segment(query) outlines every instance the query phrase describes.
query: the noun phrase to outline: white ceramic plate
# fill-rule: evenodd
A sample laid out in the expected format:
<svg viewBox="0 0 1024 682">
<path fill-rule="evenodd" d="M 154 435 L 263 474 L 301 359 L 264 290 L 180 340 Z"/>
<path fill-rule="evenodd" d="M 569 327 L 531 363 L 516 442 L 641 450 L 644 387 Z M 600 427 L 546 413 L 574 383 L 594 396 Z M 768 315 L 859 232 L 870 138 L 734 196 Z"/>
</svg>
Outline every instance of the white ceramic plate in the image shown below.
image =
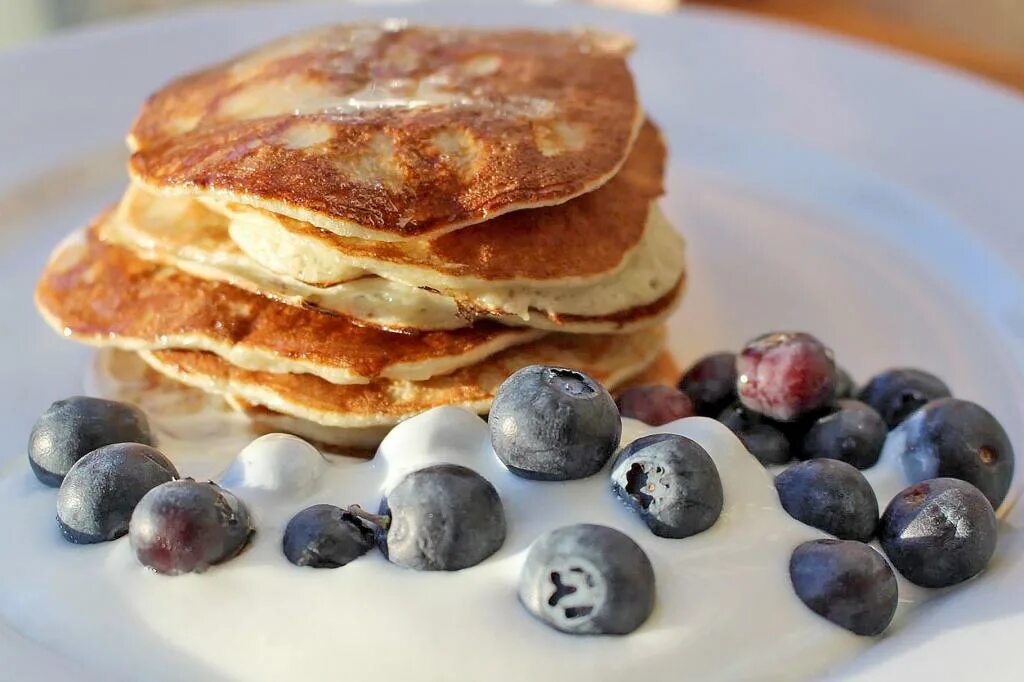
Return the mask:
<svg viewBox="0 0 1024 682">
<path fill-rule="evenodd" d="M 733 346 L 770 327 L 814 330 L 834 347 L 841 362 L 861 379 L 886 366 L 912 363 L 944 376 L 958 395 L 984 403 L 1002 420 L 1020 451 L 1024 452 L 1024 266 L 1022 163 L 1024 159 L 1024 99 L 977 80 L 902 56 L 736 15 L 687 10 L 674 17 L 631 15 L 578 6 L 530 7 L 489 4 L 376 7 L 266 7 L 198 12 L 64 35 L 0 56 L 0 151 L 0 292 L 1 464 L 24 456 L 24 444 L 35 417 L 53 400 L 80 391 L 88 351 L 55 337 L 34 314 L 30 291 L 51 247 L 117 196 L 124 182 L 122 136 L 144 96 L 168 78 L 294 29 L 331 21 L 399 14 L 419 21 L 567 26 L 589 22 L 635 34 L 640 45 L 633 62 L 648 111 L 665 128 L 673 153 L 666 208 L 690 240 L 691 289 L 674 323 L 674 350 L 684 363 L 709 350 Z M 996 562 L 985 576 L 920 609 L 909 623 L 834 674 L 845 679 L 948 679 L 975 674 L 982 659 L 987 680 L 1021 678 L 1013 653 L 1024 630 L 1024 512 L 1015 507 L 1008 514 Z M 0 679 L 81 679 L 90 672 L 20 636 L 11 624 L 0 621 Z M 0 561 L 19 561 L 2 539 L 11 536 L 0 518 Z M 785 678 L 784 660 L 774 675 Z M 70 623 L 67 636 L 81 635 Z"/>
</svg>

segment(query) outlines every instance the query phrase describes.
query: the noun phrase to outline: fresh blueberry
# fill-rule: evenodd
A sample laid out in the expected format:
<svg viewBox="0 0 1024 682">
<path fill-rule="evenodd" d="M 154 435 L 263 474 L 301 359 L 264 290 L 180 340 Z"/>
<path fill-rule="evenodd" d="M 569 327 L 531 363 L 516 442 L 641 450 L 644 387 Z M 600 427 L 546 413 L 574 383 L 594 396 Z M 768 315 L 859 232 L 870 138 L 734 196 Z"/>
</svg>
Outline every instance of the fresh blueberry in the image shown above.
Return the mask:
<svg viewBox="0 0 1024 682">
<path fill-rule="evenodd" d="M 532 615 L 555 629 L 572 634 L 628 634 L 645 622 L 653 608 L 655 596 L 655 578 L 652 566 L 645 552 L 625 534 L 608 527 L 590 524 L 578 524 L 557 529 L 542 536 L 534 542 L 529 551 L 520 576 L 518 591 L 520 601 Z"/>
<path fill-rule="evenodd" d="M 881 634 L 892 620 L 898 603 L 898 587 L 894 573 L 883 557 L 868 545 L 854 541 L 825 539 L 802 543 L 796 548 L 791 556 L 789 568 L 791 582 L 798 597 L 814 612 L 832 622 L 858 635 L 873 636 Z"/>
<path fill-rule="evenodd" d="M 328 504 L 318 504 L 300 511 L 287 524 L 283 540 L 283 551 L 288 560 L 295 565 L 316 568 L 336 568 L 347 564 L 361 556 L 371 549 L 374 543 L 374 531 L 359 518 L 350 512 Z"/>
<path fill-rule="evenodd" d="M 831 459 L 814 459 L 791 466 L 775 478 L 775 484 L 783 508 L 795 519 L 842 539 L 866 542 L 872 538 L 877 527 L 879 510 L 875 493 L 866 479 L 856 468 L 842 461 Z"/>
<path fill-rule="evenodd" d="M 836 382 L 836 370 L 831 351 L 812 335 L 800 332 L 774 332 L 757 338 L 747 344 L 737 357 L 737 391 L 741 401 L 748 409 L 776 420 L 787 422 L 796 420 L 803 415 L 823 407 L 832 400 Z"/>
<path fill-rule="evenodd" d="M 938 477 L 957 478 L 971 483 L 985 495 L 994 508 L 998 508 L 1008 493 L 1015 467 L 1014 450 L 1003 427 L 988 411 L 973 402 L 952 398 L 933 400 L 913 413 L 891 432 L 886 447 L 895 449 L 899 452 L 905 474 L 911 483 Z"/>
<path fill-rule="evenodd" d="M 970 483 L 951 478 L 938 478 L 915 484 L 901 491 L 889 504 L 882 516 L 879 528 L 879 542 L 895 568 L 910 581 L 921 586 L 934 588 L 951 586 L 975 576 L 986 566 L 994 553 L 997 540 L 996 519 L 992 508 L 986 497 Z"/>
<path fill-rule="evenodd" d="M 412 569 L 454 571 L 476 565 L 496 552 L 503 544 L 507 532 L 502 502 L 493 486 L 484 478 L 472 470 L 459 465 L 441 464 L 427 467 L 409 473 L 392 488 L 381 502 L 379 514 L 388 520 L 379 536 L 380 548 L 391 562 Z"/>
<path fill-rule="evenodd" d="M 784 464 L 791 460 L 791 448 L 790 443 L 783 431 L 775 423 L 752 412 L 738 404 L 726 409 L 717 419 L 735 434 L 750 453 L 766 466 Z"/>
<path fill-rule="evenodd" d="M 736 387 L 736 354 L 727 352 L 720 352 L 705 356 L 688 369 L 679 381 L 679 389 L 688 395 L 693 402 L 697 415 L 714 418 L 737 400 Z"/>
<path fill-rule="evenodd" d="M 211 566 L 231 559 L 242 551 L 254 532 L 248 511 L 242 502 L 228 491 L 211 482 L 200 482 L 190 479 L 183 479 L 162 484 L 149 491 L 136 506 L 129 525 L 130 544 L 141 563 L 159 573 L 173 575 L 203 571 Z"/>
<path fill-rule="evenodd" d="M 640 438 L 623 449 L 613 467 L 611 477 L 613 491 L 628 507 L 637 512 L 655 535 L 672 538 L 684 538 L 701 532 L 712 526 L 720 515 L 723 504 L 723 489 L 718 470 L 708 453 L 696 442 L 686 437 L 670 434 L 655 434 Z"/>
<path fill-rule="evenodd" d="M 851 375 L 843 368 L 836 366 L 836 379 L 833 394 L 833 400 L 839 400 L 850 399 L 856 396 L 856 385 Z"/>
<path fill-rule="evenodd" d="M 153 446 L 156 442 L 144 413 L 134 406 L 113 401 L 81 396 L 75 396 L 53 403 L 37 420 L 30 435 L 28 451 L 31 468 L 41 482 L 52 487 L 59 487 L 63 479 L 74 463 L 90 452 L 103 446 L 117 443 L 132 442 Z"/>
<path fill-rule="evenodd" d="M 693 403 L 687 395 L 677 389 L 661 385 L 649 385 L 629 388 L 618 397 L 617 404 L 621 417 L 633 418 L 653 426 L 659 426 L 675 420 L 695 416 Z"/>
<path fill-rule="evenodd" d="M 178 473 L 173 465 L 163 454 L 151 447 L 135 443 L 120 443 L 102 447 L 87 454 L 75 463 L 64 478 L 57 497 L 57 521 L 64 536 L 68 541 L 78 544 L 98 543 L 121 537 L 127 533 L 132 512 L 145 494 L 155 487 L 178 477 Z"/>
<path fill-rule="evenodd" d="M 816 420 L 800 441 L 799 458 L 804 459 L 824 458 L 840 460 L 861 469 L 866 469 L 876 464 L 882 451 L 888 432 L 885 422 L 874 409 L 862 402 L 851 400 L 840 400 L 837 405 L 838 409 Z"/>
<path fill-rule="evenodd" d="M 601 470 L 618 446 L 621 433 L 621 422 L 615 402 L 605 389 L 592 378 L 574 370 L 534 365 L 521 369 L 509 377 L 497 391 L 488 418 L 493 447 L 498 457 L 510 471 L 525 478 L 540 480 L 568 480 L 588 477 Z"/>
<path fill-rule="evenodd" d="M 913 412 L 929 401 L 950 396 L 951 392 L 947 385 L 939 378 L 921 370 L 909 368 L 899 368 L 885 371 L 873 377 L 860 391 L 858 399 L 874 408 L 883 418 L 890 429 L 895 427 Z"/>
</svg>

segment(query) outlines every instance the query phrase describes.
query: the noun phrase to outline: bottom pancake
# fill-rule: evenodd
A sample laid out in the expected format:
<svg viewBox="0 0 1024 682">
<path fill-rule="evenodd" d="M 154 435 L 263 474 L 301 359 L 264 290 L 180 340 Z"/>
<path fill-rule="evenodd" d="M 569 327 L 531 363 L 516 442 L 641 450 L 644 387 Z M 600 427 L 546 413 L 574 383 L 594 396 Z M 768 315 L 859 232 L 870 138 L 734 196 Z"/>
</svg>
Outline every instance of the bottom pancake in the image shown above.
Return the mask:
<svg viewBox="0 0 1024 682">
<path fill-rule="evenodd" d="M 233 365 L 213 353 L 187 350 L 140 351 L 140 356 L 156 370 L 183 383 L 214 393 L 231 396 L 284 414 L 331 427 L 356 428 L 388 426 L 437 406 L 456 405 L 480 413 L 488 411 L 496 389 L 511 373 L 526 365 L 541 364 L 569 367 L 588 373 L 611 390 L 644 371 L 660 355 L 664 340 L 664 329 L 660 327 L 624 335 L 550 335 L 536 341 L 506 350 L 477 363 L 448 374 L 417 382 L 379 380 L 363 385 L 336 385 L 309 374 L 278 374 L 246 370 Z"/>
</svg>

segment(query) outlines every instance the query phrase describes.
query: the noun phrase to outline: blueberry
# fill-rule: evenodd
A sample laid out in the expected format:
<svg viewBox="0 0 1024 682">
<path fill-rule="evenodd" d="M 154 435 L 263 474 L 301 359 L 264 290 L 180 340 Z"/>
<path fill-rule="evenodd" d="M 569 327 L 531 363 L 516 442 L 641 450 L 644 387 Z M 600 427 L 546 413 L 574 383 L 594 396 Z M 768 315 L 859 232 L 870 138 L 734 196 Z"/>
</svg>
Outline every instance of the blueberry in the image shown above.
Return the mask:
<svg viewBox="0 0 1024 682">
<path fill-rule="evenodd" d="M 555 629 L 572 634 L 628 634 L 645 622 L 653 609 L 655 596 L 655 577 L 651 563 L 642 549 L 626 535 L 611 528 L 590 524 L 578 524 L 557 529 L 538 538 L 530 548 L 519 579 L 518 593 L 520 601 L 532 615 Z"/>
<path fill-rule="evenodd" d="M 931 400 L 950 396 L 951 392 L 947 385 L 937 377 L 921 370 L 909 368 L 899 368 L 885 371 L 873 377 L 860 391 L 858 399 L 874 408 L 883 418 L 891 430 L 913 412 Z"/>
<path fill-rule="evenodd" d="M 988 411 L 973 402 L 952 398 L 933 400 L 915 412 L 890 433 L 888 447 L 896 448 L 900 454 L 904 471 L 910 483 L 938 477 L 958 478 L 974 485 L 986 496 L 994 508 L 998 508 L 1008 493 L 1015 467 L 1014 450 L 1003 427 Z"/>
<path fill-rule="evenodd" d="M 862 402 L 851 400 L 842 400 L 838 402 L 838 409 L 816 420 L 800 441 L 799 458 L 804 459 L 824 458 L 840 460 L 861 469 L 868 468 L 876 464 L 882 451 L 888 432 L 885 422 L 874 409 Z"/>
<path fill-rule="evenodd" d="M 618 446 L 621 433 L 621 422 L 614 400 L 603 387 L 587 375 L 573 370 L 535 365 L 521 369 L 508 378 L 497 391 L 488 418 L 493 447 L 499 459 L 516 475 L 535 480 L 568 480 L 588 477 L 601 470 Z"/>
<path fill-rule="evenodd" d="M 812 611 L 832 622 L 858 635 L 873 636 L 881 634 L 892 620 L 898 603 L 898 587 L 894 573 L 883 557 L 868 545 L 854 541 L 824 539 L 802 543 L 793 551 L 789 566 L 790 578 L 796 594 Z"/>
<path fill-rule="evenodd" d="M 903 490 L 891 501 L 882 516 L 879 528 L 879 542 L 892 564 L 907 579 L 920 586 L 935 588 L 954 585 L 975 576 L 986 566 L 994 553 L 997 540 L 996 517 L 986 497 L 970 483 L 950 478 L 937 478 L 918 483 Z"/>
<path fill-rule="evenodd" d="M 683 538 L 702 532 L 714 524 L 723 509 L 723 490 L 719 473 L 713 461 L 704 448 L 689 438 L 671 434 L 655 434 L 640 438 L 623 449 L 613 467 L 611 477 L 613 491 L 628 507 L 637 512 L 655 535 L 672 538 Z"/>
<path fill-rule="evenodd" d="M 74 463 L 90 452 L 103 446 L 117 443 L 132 442 L 153 446 L 156 442 L 144 413 L 134 406 L 113 401 L 81 396 L 74 396 L 52 404 L 35 423 L 29 439 L 28 452 L 31 468 L 41 482 L 52 487 L 59 487 L 63 479 Z"/>
<path fill-rule="evenodd" d="M 163 454 L 151 447 L 135 443 L 120 443 L 99 448 L 87 454 L 75 463 L 64 478 L 57 497 L 57 521 L 64 536 L 68 541 L 78 544 L 98 543 L 119 538 L 127 533 L 132 512 L 145 494 L 155 487 L 179 477 L 175 467 Z"/>
<path fill-rule="evenodd" d="M 374 543 L 374 531 L 354 514 L 329 504 L 318 504 L 300 511 L 287 524 L 283 540 L 283 551 L 288 560 L 295 565 L 316 568 L 336 568 L 347 564 L 361 556 L 371 549 Z"/>
<path fill-rule="evenodd" d="M 833 394 L 833 400 L 852 399 L 856 394 L 856 386 L 852 376 L 843 368 L 836 366 L 836 379 Z"/>
<path fill-rule="evenodd" d="M 831 351 L 812 335 L 800 332 L 774 332 L 754 339 L 746 345 L 737 357 L 737 392 L 742 403 L 750 410 L 779 421 L 793 421 L 803 415 L 823 407 L 832 400 L 836 382 L 836 370 Z"/>
<path fill-rule="evenodd" d="M 776 476 L 775 483 L 782 506 L 793 518 L 844 540 L 856 540 L 867 542 L 873 537 L 878 523 L 878 505 L 875 493 L 865 477 L 854 467 L 844 462 L 831 459 L 817 459 L 795 464 Z"/>
<path fill-rule="evenodd" d="M 749 452 L 765 465 L 786 464 L 791 458 L 791 445 L 785 434 L 777 425 L 738 404 L 728 408 L 717 419 L 735 434 Z"/>
<path fill-rule="evenodd" d="M 380 504 L 380 515 L 389 518 L 386 529 L 379 534 L 380 548 L 391 562 L 412 569 L 454 571 L 476 565 L 496 552 L 503 544 L 507 532 L 502 502 L 493 486 L 484 478 L 472 470 L 458 465 L 440 464 L 413 471 L 400 480 L 387 494 Z"/>
<path fill-rule="evenodd" d="M 211 482 L 200 482 L 190 479 L 183 479 L 162 484 L 149 491 L 136 506 L 129 525 L 130 544 L 141 563 L 159 573 L 173 575 L 203 571 L 211 566 L 231 559 L 243 550 L 254 532 L 248 511 L 242 502 L 228 491 Z"/>
<path fill-rule="evenodd" d="M 727 352 L 721 352 L 704 356 L 688 369 L 679 382 L 679 389 L 688 395 L 693 402 L 697 415 L 714 418 L 737 400 L 736 387 L 736 354 Z"/>
<path fill-rule="evenodd" d="M 636 419 L 652 426 L 659 426 L 675 420 L 695 416 L 693 403 L 687 395 L 677 389 L 662 385 L 635 386 L 624 391 L 617 400 L 620 416 Z"/>
</svg>

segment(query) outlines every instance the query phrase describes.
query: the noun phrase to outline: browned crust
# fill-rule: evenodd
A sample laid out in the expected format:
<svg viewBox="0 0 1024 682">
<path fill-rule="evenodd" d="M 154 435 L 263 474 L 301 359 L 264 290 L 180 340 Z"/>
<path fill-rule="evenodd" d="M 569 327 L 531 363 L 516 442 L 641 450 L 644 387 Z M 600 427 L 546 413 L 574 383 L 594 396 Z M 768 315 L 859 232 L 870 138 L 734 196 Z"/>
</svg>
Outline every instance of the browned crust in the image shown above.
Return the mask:
<svg viewBox="0 0 1024 682">
<path fill-rule="evenodd" d="M 243 344 L 278 356 L 351 371 L 354 375 L 371 379 L 400 364 L 474 355 L 483 348 L 493 347 L 493 351 L 536 337 L 536 333 L 484 322 L 459 330 L 397 333 L 356 325 L 348 318 L 285 305 L 220 282 L 196 278 L 175 269 L 142 259 L 125 249 L 101 242 L 91 230 L 81 251 L 65 262 L 60 255 L 48 265 L 36 289 L 36 300 L 45 317 L 68 336 L 84 341 L 133 349 L 168 347 L 175 337 L 200 336 L 232 348 Z"/>
<path fill-rule="evenodd" d="M 295 416 L 310 420 L 309 412 L 373 417 L 379 423 L 393 422 L 438 406 L 461 405 L 483 412 L 488 408 L 494 393 L 507 376 L 517 369 L 528 364 L 562 364 L 555 359 L 571 353 L 573 367 L 614 388 L 627 377 L 615 376 L 622 368 L 607 365 L 607 359 L 617 343 L 634 345 L 632 353 L 640 358 L 647 352 L 653 359 L 658 348 L 648 348 L 647 344 L 661 345 L 663 334 L 645 333 L 634 336 L 598 335 L 552 335 L 525 345 L 507 350 L 479 363 L 422 382 L 406 382 L 382 380 L 360 385 L 336 385 L 309 374 L 278 374 L 245 370 L 229 363 L 215 354 L 189 350 L 158 350 L 149 354 L 159 363 L 156 369 L 184 382 L 217 393 L 236 393 L 239 386 L 258 387 L 261 394 L 276 401 L 271 408 L 286 413 L 295 408 Z M 255 400 L 250 394 L 244 398 L 251 402 Z"/>
<path fill-rule="evenodd" d="M 569 33 L 411 28 L 367 32 L 366 26 L 339 26 L 282 41 L 235 60 L 177 79 L 149 98 L 132 128 L 131 174 L 148 184 L 174 191 L 223 193 L 281 207 L 298 207 L 325 228 L 340 220 L 392 238 L 408 238 L 454 230 L 521 207 L 553 205 L 594 189 L 615 174 L 631 147 L 641 117 L 634 84 L 622 53 L 603 49 L 594 41 Z M 453 94 L 458 102 L 441 105 L 384 107 L 341 112 L 325 108 L 250 117 L 224 110 L 245 89 L 278 82 L 342 98 L 395 81 L 410 83 L 407 98 L 415 97 L 414 88 L 434 76 L 432 87 Z M 332 135 L 311 147 L 293 148 L 284 141 L 307 125 L 330 127 Z M 393 163 L 387 177 L 359 177 L 360 160 L 376 156 L 382 144 Z M 466 66 L 478 58 L 498 58 L 497 71 L 476 74 Z M 585 132 L 585 144 L 563 143 L 565 124 Z M 457 139 L 454 151 L 435 142 L 441 136 Z M 558 153 L 544 154 L 543 143 L 557 141 Z M 277 92 L 287 105 L 289 86 Z"/>
<path fill-rule="evenodd" d="M 605 274 L 615 269 L 643 237 L 651 202 L 663 193 L 663 181 L 667 152 L 664 142 L 656 126 L 649 119 L 641 129 L 632 151 L 619 172 L 602 187 L 560 205 L 508 213 L 474 226 L 472 230 L 460 230 L 429 239 L 385 242 L 341 236 L 301 221 L 278 217 L 282 227 L 299 236 L 320 240 L 325 246 L 349 257 L 426 268 L 443 275 L 490 281 L 543 280 L 590 277 Z"/>
</svg>

